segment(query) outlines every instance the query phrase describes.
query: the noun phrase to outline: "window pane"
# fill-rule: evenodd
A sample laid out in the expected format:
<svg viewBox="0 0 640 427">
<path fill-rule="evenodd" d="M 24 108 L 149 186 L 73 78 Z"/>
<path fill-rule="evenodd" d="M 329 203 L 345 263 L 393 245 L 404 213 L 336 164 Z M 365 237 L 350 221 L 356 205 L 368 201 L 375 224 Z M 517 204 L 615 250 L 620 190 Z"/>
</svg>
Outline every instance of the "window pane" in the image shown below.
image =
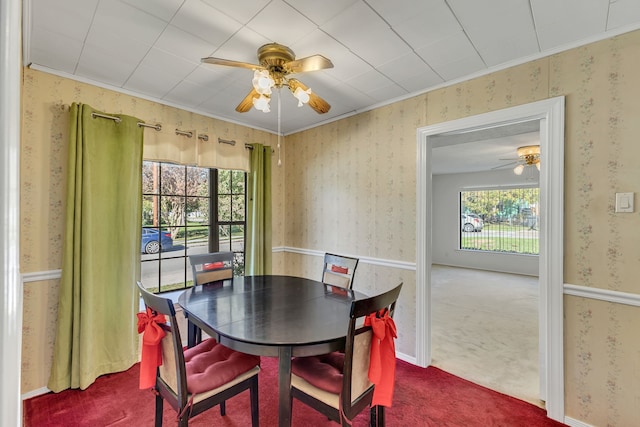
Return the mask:
<svg viewBox="0 0 640 427">
<path fill-rule="evenodd" d="M 186 181 L 186 195 L 190 196 L 194 196 L 209 197 L 209 178 L 210 174 L 208 169 L 199 168 L 193 167 L 188 167 L 187 170 Z"/>
<path fill-rule="evenodd" d="M 185 197 L 173 196 L 167 196 L 161 198 L 161 217 L 163 226 L 181 226 L 185 225 L 186 205 Z"/>
<path fill-rule="evenodd" d="M 174 240 L 174 245 L 169 249 L 162 249 L 160 256 L 163 260 L 167 259 L 178 258 L 183 258 L 186 253 L 186 247 L 184 239 L 180 236 L 183 236 L 183 233 L 181 231 L 178 238 Z"/>
<path fill-rule="evenodd" d="M 143 260 L 157 259 L 162 250 L 170 250 L 173 246 L 173 240 L 170 233 L 164 229 L 160 230 L 156 227 L 149 228 L 143 227 L 141 231 L 142 235 L 141 240 L 141 252 L 143 255 Z"/>
<path fill-rule="evenodd" d="M 161 257 L 164 258 L 170 258 L 175 257 L 184 256 L 185 244 L 185 226 L 173 226 L 171 227 L 165 227 L 165 231 L 169 233 L 172 240 L 172 247 L 166 247 L 163 245 Z"/>
<path fill-rule="evenodd" d="M 163 163 L 161 169 L 161 193 L 164 195 L 185 195 L 186 181 L 186 177 L 185 168 L 182 166 Z"/>
<path fill-rule="evenodd" d="M 218 170 L 218 195 L 231 194 L 231 171 L 227 170 Z"/>
<path fill-rule="evenodd" d="M 159 261 L 155 260 L 151 261 L 146 261 L 141 264 L 141 282 L 143 286 L 147 289 L 152 292 L 158 292 L 159 288 Z"/>
<path fill-rule="evenodd" d="M 142 167 L 142 172 L 143 176 L 142 183 L 142 192 L 146 194 L 152 193 L 157 195 L 159 192 L 158 179 L 159 167 L 158 163 L 144 161 Z"/>
<path fill-rule="evenodd" d="M 232 198 L 232 221 L 244 221 L 245 217 L 245 202 L 244 195 L 233 195 Z"/>
<path fill-rule="evenodd" d="M 159 211 L 158 206 L 158 196 L 150 195 L 143 196 L 142 211 L 142 226 L 155 226 L 159 225 L 159 219 L 157 215 Z"/>
<path fill-rule="evenodd" d="M 244 275 L 244 252 L 236 252 L 234 255 L 234 275 Z"/>
<path fill-rule="evenodd" d="M 194 225 L 187 228 L 187 238 L 186 245 L 190 248 L 197 248 L 204 247 L 205 249 L 208 247 L 209 235 L 210 227 L 206 225 Z M 203 253 L 208 252 L 205 250 L 196 253 Z"/>
<path fill-rule="evenodd" d="M 241 195 L 240 194 L 244 195 L 245 191 L 244 192 L 245 182 L 245 173 L 242 171 L 232 171 L 232 188 L 233 194 Z"/>
<path fill-rule="evenodd" d="M 237 252 L 244 252 L 244 247 L 245 237 L 244 233 L 245 227 L 242 225 L 231 225 L 231 247 L 232 251 Z"/>
<path fill-rule="evenodd" d="M 187 197 L 187 216 L 186 220 L 188 225 L 198 225 L 209 224 L 210 219 L 209 210 L 209 199 L 200 197 Z"/>
<path fill-rule="evenodd" d="M 187 260 L 187 264 L 185 269 L 186 271 L 186 286 L 188 287 L 193 286 L 193 275 L 191 266 L 189 262 Z"/>
<path fill-rule="evenodd" d="M 514 188 L 505 190 L 489 190 L 467 191 L 460 193 L 460 249 L 515 253 L 537 255 L 539 251 L 538 217 L 539 199 L 539 188 Z"/>
<path fill-rule="evenodd" d="M 218 227 L 219 231 L 219 251 L 231 251 L 231 225 L 221 225 Z"/>
<path fill-rule="evenodd" d="M 230 195 L 218 195 L 218 221 L 231 221 L 231 201 L 232 199 Z"/>
<path fill-rule="evenodd" d="M 175 258 L 164 260 L 162 261 L 160 271 L 161 283 L 161 287 L 160 291 L 163 292 L 185 288 L 185 268 L 184 264 L 185 258 Z"/>
</svg>

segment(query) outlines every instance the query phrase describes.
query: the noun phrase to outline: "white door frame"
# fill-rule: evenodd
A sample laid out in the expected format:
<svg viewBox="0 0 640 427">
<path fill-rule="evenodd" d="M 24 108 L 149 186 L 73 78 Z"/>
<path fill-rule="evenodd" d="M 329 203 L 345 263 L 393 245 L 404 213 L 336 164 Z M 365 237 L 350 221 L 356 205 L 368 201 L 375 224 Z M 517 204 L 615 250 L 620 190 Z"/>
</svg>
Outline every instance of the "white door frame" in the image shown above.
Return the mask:
<svg viewBox="0 0 640 427">
<path fill-rule="evenodd" d="M 22 290 L 19 267 L 19 194 L 20 178 L 19 174 L 20 154 L 20 89 L 21 65 L 20 58 L 21 36 L 21 12 L 22 2 L 18 0 L 0 0 L 0 59 L 0 159 L 0 227 L 2 238 L 0 246 L 0 379 L 0 425 L 9 427 L 20 426 L 22 422 L 22 402 L 20 396 L 21 372 L 22 314 Z"/>
<path fill-rule="evenodd" d="M 541 171 L 540 176 L 540 235 L 539 276 L 540 298 L 539 311 L 541 398 L 546 401 L 547 417 L 564 422 L 563 309 L 563 235 L 564 171 L 564 96 L 428 126 L 417 129 L 417 170 L 416 279 L 416 364 L 425 367 L 431 363 L 431 326 L 432 194 L 431 158 L 432 142 L 430 137 L 444 132 L 477 130 L 534 120 L 540 120 Z"/>
</svg>

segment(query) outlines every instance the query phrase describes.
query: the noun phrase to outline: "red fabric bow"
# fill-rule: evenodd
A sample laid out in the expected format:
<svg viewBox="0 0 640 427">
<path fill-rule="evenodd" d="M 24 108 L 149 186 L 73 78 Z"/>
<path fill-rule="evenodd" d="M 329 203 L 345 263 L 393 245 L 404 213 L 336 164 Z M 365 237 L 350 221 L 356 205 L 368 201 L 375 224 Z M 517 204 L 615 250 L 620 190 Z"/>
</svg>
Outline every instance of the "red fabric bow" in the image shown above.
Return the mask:
<svg viewBox="0 0 640 427">
<path fill-rule="evenodd" d="M 397 338 L 397 333 L 396 326 L 387 309 L 384 309 L 379 312 L 371 314 L 365 318 L 365 325 L 372 327 L 373 334 L 372 339 L 370 355 L 369 378 L 375 385 L 372 403 L 372 405 L 379 405 L 391 407 L 394 388 L 396 360 L 394 339 Z"/>
<path fill-rule="evenodd" d="M 158 324 L 167 322 L 163 314 L 155 314 L 151 309 L 147 307 L 146 312 L 137 313 L 138 321 L 138 333 L 144 332 L 142 344 L 142 351 L 140 367 L 140 380 L 139 389 L 145 389 L 155 387 L 157 367 L 162 365 L 161 339 L 167 334 Z"/>
</svg>

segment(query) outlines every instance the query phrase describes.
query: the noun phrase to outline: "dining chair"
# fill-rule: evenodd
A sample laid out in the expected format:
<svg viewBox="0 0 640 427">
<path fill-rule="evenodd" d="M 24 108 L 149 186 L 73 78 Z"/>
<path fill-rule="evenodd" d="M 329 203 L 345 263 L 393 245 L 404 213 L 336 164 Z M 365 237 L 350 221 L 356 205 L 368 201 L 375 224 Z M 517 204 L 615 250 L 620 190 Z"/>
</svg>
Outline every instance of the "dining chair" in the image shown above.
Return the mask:
<svg viewBox="0 0 640 427">
<path fill-rule="evenodd" d="M 156 371 L 155 389 L 156 393 L 155 408 L 155 427 L 162 427 L 163 409 L 163 401 L 166 400 L 177 413 L 179 427 L 186 427 L 190 418 L 219 404 L 222 417 L 226 415 L 225 401 L 249 389 L 252 423 L 253 427 L 259 426 L 258 388 L 258 374 L 260 370 L 260 358 L 232 350 L 210 338 L 191 348 L 183 350 L 173 301 L 148 292 L 139 281 L 137 286 L 148 310 L 153 316 L 164 315 L 167 322 L 158 325 L 165 333 L 160 342 L 161 362 Z"/>
<path fill-rule="evenodd" d="M 189 258 L 192 270 L 193 285 L 195 286 L 218 282 L 233 278 L 233 271 L 234 253 L 229 251 L 224 252 L 218 252 L 190 255 Z M 186 319 L 190 331 L 189 336 L 189 345 L 190 347 L 202 341 L 202 331 Z"/>
<path fill-rule="evenodd" d="M 330 419 L 339 423 L 343 426 L 351 425 L 351 420 L 367 407 L 370 407 L 370 426 L 384 426 L 384 406 L 372 404 L 375 386 L 369 379 L 369 368 L 371 363 L 372 327 L 361 319 L 375 313 L 379 313 L 386 308 L 391 318 L 403 283 L 394 288 L 379 295 L 352 301 L 348 323 L 345 351 L 318 356 L 297 357 L 292 360 L 291 396 L 318 411 Z"/>
<path fill-rule="evenodd" d="M 189 259 L 192 269 L 192 276 L 194 285 L 199 285 L 233 278 L 233 270 L 234 252 L 214 252 L 204 254 L 190 255 Z"/>
<path fill-rule="evenodd" d="M 359 259 L 351 257 L 329 253 L 325 253 L 322 279 L 323 283 L 348 289 L 352 289 L 354 275 Z"/>
</svg>

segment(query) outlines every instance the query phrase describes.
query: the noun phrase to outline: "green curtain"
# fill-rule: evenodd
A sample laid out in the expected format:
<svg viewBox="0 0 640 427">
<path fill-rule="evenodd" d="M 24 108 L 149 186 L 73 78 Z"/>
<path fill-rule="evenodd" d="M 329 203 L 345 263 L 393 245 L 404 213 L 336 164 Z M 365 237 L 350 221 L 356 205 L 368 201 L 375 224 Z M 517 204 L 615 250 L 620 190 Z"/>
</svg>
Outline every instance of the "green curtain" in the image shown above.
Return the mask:
<svg viewBox="0 0 640 427">
<path fill-rule="evenodd" d="M 138 337 L 134 319 L 139 307 L 139 299 L 134 284 L 140 277 L 141 200 L 141 176 L 143 140 L 143 129 L 136 124 L 141 120 L 129 116 L 108 114 L 120 118 L 120 122 L 104 118 L 92 117 L 92 113 L 99 113 L 87 105 L 74 103 L 71 107 L 65 227 L 62 275 L 59 294 L 57 326 L 52 369 L 47 388 L 56 392 L 69 388 L 86 389 L 99 375 L 126 370 L 138 360 Z"/>
<path fill-rule="evenodd" d="M 272 221 L 271 170 L 271 147 L 260 144 L 252 144 L 251 157 L 251 167 L 247 182 L 248 187 L 247 194 L 247 221 L 245 259 L 245 275 L 267 275 L 272 273 L 272 232 L 271 225 Z"/>
</svg>

